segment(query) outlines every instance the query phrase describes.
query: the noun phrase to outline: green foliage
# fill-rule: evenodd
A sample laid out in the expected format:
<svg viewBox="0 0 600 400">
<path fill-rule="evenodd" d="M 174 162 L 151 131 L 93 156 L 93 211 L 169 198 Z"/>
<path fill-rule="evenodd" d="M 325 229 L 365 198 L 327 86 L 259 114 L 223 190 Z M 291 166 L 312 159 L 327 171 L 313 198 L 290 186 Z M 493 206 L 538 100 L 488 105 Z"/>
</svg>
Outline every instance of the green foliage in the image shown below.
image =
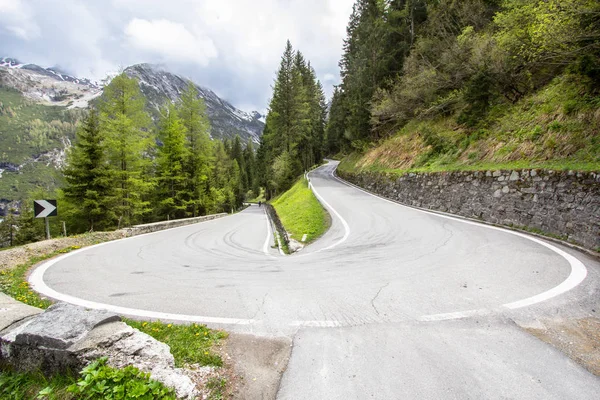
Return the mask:
<svg viewBox="0 0 600 400">
<path fill-rule="evenodd" d="M 426 2 L 426 11 L 421 18 L 410 18 L 405 10 L 418 4 L 409 1 L 387 2 L 357 0 L 349 22 L 341 68 L 342 84 L 334 93 L 327 131 L 327 148 L 334 152 L 351 149 L 365 154 L 364 164 L 376 167 L 375 154 L 388 158 L 383 151 L 371 150 L 370 143 L 394 134 L 418 136 L 395 141 L 398 162 L 387 160 L 381 165 L 400 164 L 402 168 L 444 168 L 456 164 L 473 164 L 485 160 L 500 163 L 526 158 L 537 163 L 555 159 L 577 164 L 594 162 L 597 141 L 592 133 L 598 122 L 590 110 L 600 88 L 600 3 L 592 0 L 508 0 L 498 1 L 476 0 Z M 411 29 L 410 45 L 401 56 L 397 53 L 396 64 L 377 63 L 386 53 L 385 33 L 390 32 L 400 33 L 409 20 Z M 546 88 L 551 88 L 554 98 L 545 95 L 547 102 L 538 102 Z M 398 49 L 403 49 L 407 37 L 396 36 Z M 576 84 L 556 84 L 557 79 L 580 81 Z M 564 86 L 565 93 L 554 92 L 557 86 Z M 568 117 L 566 122 L 557 117 L 552 121 L 552 115 Z M 524 99 L 536 102 L 530 106 L 525 106 Z M 432 129 L 413 129 L 428 124 Z M 477 135 L 486 130 L 485 139 Z M 518 112 L 516 104 L 527 111 Z"/>
<path fill-rule="evenodd" d="M 80 372 L 81 378 L 77 383 L 69 386 L 68 391 L 74 394 L 78 397 L 90 399 L 146 399 L 150 400 L 157 399 L 176 399 L 173 389 L 166 388 L 161 382 L 150 379 L 150 374 L 141 372 L 136 368 L 132 366 L 128 366 L 123 369 L 116 369 L 106 365 L 106 358 L 101 358 L 91 363 Z"/>
<path fill-rule="evenodd" d="M 220 356 L 212 350 L 214 346 L 227 337 L 227 333 L 223 331 L 218 331 L 209 329 L 204 325 L 192 324 L 188 325 L 166 324 L 159 321 L 149 322 L 126 320 L 127 324 L 145 333 L 162 342 L 168 344 L 175 359 L 176 366 L 182 367 L 188 364 L 194 364 L 216 366 L 222 366 L 223 362 Z"/>
<path fill-rule="evenodd" d="M 21 167 L 18 173 L 8 170 L 4 171 L 0 180 L 0 197 L 12 200 L 21 200 L 27 197 L 28 193 L 38 187 L 42 187 L 50 191 L 62 184 L 61 174 L 52 168 L 47 168 L 46 163 L 45 153 L 57 148 L 64 148 L 74 137 L 77 123 L 85 113 L 81 110 L 68 110 L 64 107 L 36 104 L 28 100 L 15 90 L 0 86 L 0 162 L 8 162 Z"/>
<path fill-rule="evenodd" d="M 146 178 L 151 166 L 151 160 L 150 155 L 154 145 L 154 141 L 148 130 L 151 121 L 145 111 L 145 99 L 141 93 L 137 80 L 128 77 L 123 73 L 113 79 L 109 85 L 105 87 L 102 101 L 100 105 L 101 117 L 100 128 L 105 136 L 108 158 L 115 182 L 114 191 L 110 201 L 113 205 L 119 226 L 128 226 L 134 223 L 143 221 L 143 216 L 147 214 L 150 210 L 147 196 L 153 187 L 153 181 Z"/>
<path fill-rule="evenodd" d="M 208 400 L 223 400 L 225 395 L 226 385 L 227 387 L 227 381 L 225 378 L 217 377 L 212 377 L 207 381 L 206 387 L 211 390 Z"/>
<path fill-rule="evenodd" d="M 162 145 L 158 147 L 158 152 L 156 160 L 157 191 L 159 208 L 157 211 L 160 215 L 170 219 L 182 218 L 186 216 L 185 212 L 187 207 L 186 200 L 190 197 L 186 187 L 186 176 L 184 172 L 184 161 L 188 158 L 187 153 L 188 150 L 185 145 L 186 137 L 186 129 L 175 108 L 172 104 L 161 118 L 158 138 Z"/>
<path fill-rule="evenodd" d="M 294 51 L 288 40 L 279 68 L 260 146 L 257 153 L 254 189 L 261 185 L 266 188 L 267 199 L 287 189 L 295 177 L 321 161 L 323 154 L 325 127 L 326 106 L 323 90 L 314 70 L 299 51 Z"/>
<path fill-rule="evenodd" d="M 188 215 L 195 216 L 206 214 L 210 208 L 209 190 L 208 183 L 213 166 L 212 152 L 213 148 L 209 135 L 210 125 L 206 112 L 206 107 L 203 99 L 199 97 L 196 87 L 191 82 L 186 91 L 182 94 L 181 102 L 178 106 L 178 112 L 184 126 L 186 139 L 185 144 L 186 149 L 183 164 L 183 169 L 186 175 L 186 192 L 185 203 Z"/>
<path fill-rule="evenodd" d="M 296 241 L 300 241 L 305 233 L 307 236 L 306 243 L 310 243 L 318 238 L 326 231 L 329 223 L 328 215 L 309 187 L 306 179 L 302 178 L 295 183 L 290 189 L 274 200 L 272 204 L 286 229 Z"/>
<path fill-rule="evenodd" d="M 56 375 L 50 378 L 45 377 L 42 373 L 19 373 L 4 369 L 0 369 L 0 398 L 7 400 L 38 399 L 43 400 L 70 400 L 74 398 L 67 390 L 68 386 L 72 385 L 77 380 L 69 374 L 61 375 Z"/>
<path fill-rule="evenodd" d="M 105 138 L 100 129 L 98 116 L 96 110 L 91 110 L 89 115 L 77 132 L 77 138 L 67 157 L 67 166 L 63 171 L 66 182 L 64 190 L 64 199 L 69 203 L 77 205 L 71 218 L 71 224 L 77 224 L 78 220 L 86 221 L 86 230 L 104 229 L 110 226 L 116 218 L 111 206 L 110 199 L 113 194 L 112 179 L 113 174 L 107 163 L 107 152 Z"/>
</svg>

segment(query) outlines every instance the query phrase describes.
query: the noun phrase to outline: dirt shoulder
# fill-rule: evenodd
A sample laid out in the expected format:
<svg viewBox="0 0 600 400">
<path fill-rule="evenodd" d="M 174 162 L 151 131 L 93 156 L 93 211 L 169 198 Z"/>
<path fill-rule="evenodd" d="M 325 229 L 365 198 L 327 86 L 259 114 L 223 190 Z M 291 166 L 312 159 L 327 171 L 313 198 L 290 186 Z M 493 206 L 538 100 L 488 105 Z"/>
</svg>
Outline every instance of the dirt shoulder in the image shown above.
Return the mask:
<svg viewBox="0 0 600 400">
<path fill-rule="evenodd" d="M 559 320 L 545 320 L 539 321 L 533 326 L 521 326 L 524 330 L 561 351 L 573 360 L 584 367 L 589 371 L 597 376 L 600 376 L 600 319 L 589 317 L 588 318 Z"/>
<path fill-rule="evenodd" d="M 63 249 L 75 246 L 80 247 L 84 247 L 125 237 L 124 231 L 115 231 L 113 232 L 96 232 L 70 237 L 64 237 L 36 242 L 21 246 L 0 250 L 0 269 L 13 268 L 21 264 L 28 262 L 31 258 L 44 256 Z"/>
<path fill-rule="evenodd" d="M 292 340 L 286 337 L 276 338 L 259 337 L 254 335 L 236 334 L 231 334 L 222 348 L 222 355 L 229 372 L 227 379 L 229 383 L 228 393 L 230 398 L 238 400 L 252 400 L 256 399 L 271 400 L 275 399 L 278 391 L 282 376 L 287 367 L 292 348 Z"/>
</svg>

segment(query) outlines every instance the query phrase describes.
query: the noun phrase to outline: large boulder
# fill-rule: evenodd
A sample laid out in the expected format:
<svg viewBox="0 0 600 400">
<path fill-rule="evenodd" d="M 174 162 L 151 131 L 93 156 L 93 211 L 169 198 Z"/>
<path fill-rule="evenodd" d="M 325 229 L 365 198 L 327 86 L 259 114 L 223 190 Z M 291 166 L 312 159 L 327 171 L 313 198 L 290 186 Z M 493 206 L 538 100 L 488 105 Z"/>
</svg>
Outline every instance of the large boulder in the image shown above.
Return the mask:
<svg viewBox="0 0 600 400">
<path fill-rule="evenodd" d="M 47 374 L 54 374 L 68 370 L 77 371 L 90 362 L 101 357 L 107 357 L 108 365 L 119 368 L 132 365 L 141 370 L 150 373 L 151 377 L 175 389 L 179 398 L 195 398 L 199 392 L 190 376 L 195 377 L 198 371 L 189 371 L 175 367 L 174 359 L 168 346 L 137 330 L 120 321 L 120 316 L 100 310 L 92 310 L 65 303 L 57 303 L 42 313 L 31 313 L 26 317 L 7 325 L 0 333 L 0 360 L 11 365 L 19 370 L 28 371 L 40 370 Z"/>
</svg>

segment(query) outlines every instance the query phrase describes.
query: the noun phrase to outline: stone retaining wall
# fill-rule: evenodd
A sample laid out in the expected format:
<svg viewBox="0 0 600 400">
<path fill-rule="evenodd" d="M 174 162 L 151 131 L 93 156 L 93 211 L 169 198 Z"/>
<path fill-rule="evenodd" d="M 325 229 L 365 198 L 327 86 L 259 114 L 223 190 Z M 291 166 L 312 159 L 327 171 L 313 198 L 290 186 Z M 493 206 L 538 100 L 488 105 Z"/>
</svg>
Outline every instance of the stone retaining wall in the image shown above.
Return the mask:
<svg viewBox="0 0 600 400">
<path fill-rule="evenodd" d="M 559 171 L 533 169 L 529 170 L 506 170 L 479 172 L 410 173 L 399 177 L 382 173 L 361 172 L 357 173 L 337 172 L 341 178 L 382 196 L 408 205 L 446 212 L 497 224 L 538 230 L 545 234 L 554 235 L 596 251 L 600 251 L 600 173 L 589 172 Z"/>
</svg>

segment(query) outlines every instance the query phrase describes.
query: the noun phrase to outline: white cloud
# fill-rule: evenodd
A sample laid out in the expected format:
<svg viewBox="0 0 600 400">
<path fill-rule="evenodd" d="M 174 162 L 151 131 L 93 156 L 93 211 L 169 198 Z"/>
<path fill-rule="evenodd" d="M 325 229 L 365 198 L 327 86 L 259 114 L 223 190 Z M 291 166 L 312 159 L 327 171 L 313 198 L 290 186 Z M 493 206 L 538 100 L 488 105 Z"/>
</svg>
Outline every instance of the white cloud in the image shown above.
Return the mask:
<svg viewBox="0 0 600 400">
<path fill-rule="evenodd" d="M 27 40 L 31 40 L 36 38 L 40 35 L 40 30 L 32 16 L 32 11 L 28 5 L 22 0 L 0 0 L 0 29 L 4 28 L 8 32 L 20 39 Z"/>
<path fill-rule="evenodd" d="M 187 76 L 202 85 L 210 88 L 236 106 L 249 111 L 267 107 L 273 81 L 287 39 L 309 59 L 329 96 L 339 80 L 339 63 L 346 26 L 354 0 L 105 0 L 101 1 L 69 0 L 52 1 L 44 0 L 0 0 L 0 49 L 5 55 L 46 66 L 61 65 L 81 76 L 102 77 L 105 73 L 140 62 L 164 64 L 174 72 Z"/>
<path fill-rule="evenodd" d="M 204 66 L 209 65 L 209 60 L 217 57 L 218 53 L 216 48 L 212 40 L 197 29 L 192 32 L 186 28 L 183 24 L 170 21 L 165 19 L 149 20 L 134 18 L 126 26 L 125 31 L 129 44 L 134 48 L 162 57 L 164 61 L 187 62 L 192 62 Z"/>
</svg>

